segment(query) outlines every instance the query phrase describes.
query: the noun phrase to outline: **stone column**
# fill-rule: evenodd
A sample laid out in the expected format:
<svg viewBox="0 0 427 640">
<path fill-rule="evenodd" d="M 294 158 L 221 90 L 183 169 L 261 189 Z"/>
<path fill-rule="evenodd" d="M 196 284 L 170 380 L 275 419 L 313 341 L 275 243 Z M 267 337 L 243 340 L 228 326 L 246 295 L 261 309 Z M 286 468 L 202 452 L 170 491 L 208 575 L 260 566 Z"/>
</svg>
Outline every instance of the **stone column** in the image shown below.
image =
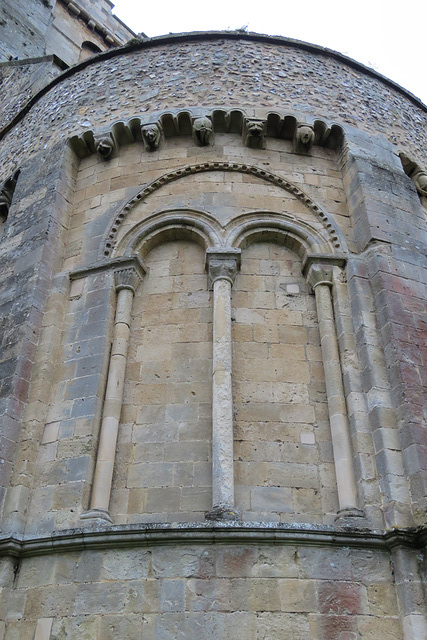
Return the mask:
<svg viewBox="0 0 427 640">
<path fill-rule="evenodd" d="M 135 291 L 141 279 L 141 272 L 136 267 L 127 265 L 115 269 L 114 274 L 115 287 L 117 295 L 116 309 L 113 333 L 113 341 L 110 359 L 100 433 L 92 491 L 90 509 L 81 515 L 81 519 L 94 518 L 100 518 L 112 522 L 109 512 L 109 507 L 120 416 L 123 396 L 128 347 L 129 342 L 131 314 Z"/>
<path fill-rule="evenodd" d="M 425 599 L 421 571 L 415 550 L 402 546 L 393 547 L 391 558 L 394 571 L 395 582 L 398 601 L 403 630 L 403 640 L 427 640 L 427 619 L 426 610 L 424 605 Z"/>
<path fill-rule="evenodd" d="M 233 448 L 233 414 L 232 391 L 232 353 L 231 330 L 231 290 L 234 279 L 240 264 L 240 251 L 230 251 L 221 252 L 208 252 L 207 261 L 210 283 L 213 288 L 213 381 L 212 404 L 212 496 L 213 508 L 205 517 L 211 520 L 236 520 L 238 515 L 234 508 L 234 471 Z"/>
<path fill-rule="evenodd" d="M 362 516 L 363 512 L 357 508 L 358 501 L 353 466 L 348 420 L 339 354 L 338 343 L 334 318 L 331 294 L 333 264 L 321 263 L 311 263 L 308 271 L 307 280 L 314 290 L 315 295 L 321 342 L 321 347 L 325 378 L 332 440 L 334 461 L 337 484 L 339 504 L 338 516 Z"/>
</svg>

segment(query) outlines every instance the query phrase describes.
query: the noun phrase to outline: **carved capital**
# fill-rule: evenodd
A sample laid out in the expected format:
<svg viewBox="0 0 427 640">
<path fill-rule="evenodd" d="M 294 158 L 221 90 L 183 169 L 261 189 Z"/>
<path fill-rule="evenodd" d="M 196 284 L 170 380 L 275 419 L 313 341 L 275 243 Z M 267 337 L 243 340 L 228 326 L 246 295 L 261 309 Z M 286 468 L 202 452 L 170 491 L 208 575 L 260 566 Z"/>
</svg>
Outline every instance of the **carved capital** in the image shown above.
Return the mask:
<svg viewBox="0 0 427 640">
<path fill-rule="evenodd" d="M 112 156 L 115 149 L 115 143 L 112 135 L 109 133 L 104 135 L 95 137 L 95 148 L 99 158 L 105 161 L 111 159 Z"/>
<path fill-rule="evenodd" d="M 342 269 L 345 265 L 347 259 L 345 255 L 341 254 L 328 254 L 307 254 L 303 262 L 303 273 L 305 276 L 309 285 L 314 289 L 319 284 L 325 284 L 332 287 L 333 279 L 334 268 L 338 268 Z"/>
<path fill-rule="evenodd" d="M 213 144 L 214 133 L 212 121 L 207 117 L 200 117 L 194 119 L 193 124 L 193 136 L 196 142 L 201 146 L 207 146 Z"/>
<path fill-rule="evenodd" d="M 240 268 L 240 260 L 241 254 L 240 250 L 234 250 L 221 252 L 207 250 L 206 263 L 208 271 L 210 288 L 212 287 L 215 281 L 221 279 L 228 280 L 232 285 L 233 283 L 237 272 Z"/>
<path fill-rule="evenodd" d="M 141 133 L 145 148 L 148 151 L 152 151 L 156 150 L 159 146 L 161 141 L 162 131 L 161 126 L 157 123 L 152 123 L 141 126 Z"/>
<path fill-rule="evenodd" d="M 307 154 L 310 152 L 314 142 L 315 135 L 313 126 L 303 123 L 299 123 L 296 128 L 294 137 L 293 142 L 293 149 L 295 153 L 303 153 Z"/>
<path fill-rule="evenodd" d="M 307 275 L 307 281 L 314 290 L 318 285 L 322 284 L 332 286 L 332 282 L 333 266 L 327 263 L 313 263 L 309 268 Z"/>
<path fill-rule="evenodd" d="M 261 149 L 265 148 L 266 126 L 266 121 L 260 119 L 250 118 L 245 118 L 243 125 L 243 141 L 245 145 L 251 148 L 256 148 Z"/>
<path fill-rule="evenodd" d="M 135 293 L 142 279 L 141 273 L 135 266 L 129 265 L 124 266 L 114 269 L 114 278 L 116 293 L 122 289 L 128 289 Z"/>
<path fill-rule="evenodd" d="M 9 177 L 0 187 L 0 217 L 6 220 L 8 216 L 9 210 L 19 174 L 20 174 L 20 169 L 17 169 L 12 176 Z"/>
</svg>

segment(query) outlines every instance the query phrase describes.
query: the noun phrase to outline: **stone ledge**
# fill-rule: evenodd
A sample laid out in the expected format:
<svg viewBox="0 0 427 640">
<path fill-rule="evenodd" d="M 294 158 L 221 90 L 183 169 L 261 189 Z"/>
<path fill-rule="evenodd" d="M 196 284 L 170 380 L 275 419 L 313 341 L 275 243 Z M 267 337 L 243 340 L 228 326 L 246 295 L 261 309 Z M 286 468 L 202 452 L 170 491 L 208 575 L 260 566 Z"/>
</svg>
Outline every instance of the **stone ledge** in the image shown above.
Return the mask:
<svg viewBox="0 0 427 640">
<path fill-rule="evenodd" d="M 0 62 L 0 68 L 7 67 L 12 67 L 25 66 L 33 64 L 41 64 L 47 62 L 51 62 L 56 65 L 59 69 L 64 70 L 68 69 L 70 67 L 64 61 L 55 54 L 51 54 L 43 56 L 26 58 L 16 60 L 12 60 Z"/>
<path fill-rule="evenodd" d="M 146 269 L 140 259 L 136 256 L 132 256 L 130 257 L 122 257 L 92 265 L 84 266 L 69 273 L 69 278 L 71 281 L 87 277 L 87 276 L 106 271 L 112 271 L 119 269 L 134 268 L 140 277 L 142 279 L 146 272 Z"/>
<path fill-rule="evenodd" d="M 164 523 L 158 524 L 102 526 L 98 523 L 91 527 L 77 528 L 54 532 L 49 536 L 22 536 L 8 535 L 0 537 L 0 556 L 25 557 L 91 549 L 110 549 L 175 544 L 272 544 L 315 546 L 354 547 L 360 548 L 390 550 L 397 547 L 424 548 L 426 541 L 427 529 L 395 529 L 391 531 L 349 528 L 337 530 L 332 526 L 297 524 L 283 526 L 277 523 L 243 523 L 222 521 L 205 523 Z"/>
</svg>

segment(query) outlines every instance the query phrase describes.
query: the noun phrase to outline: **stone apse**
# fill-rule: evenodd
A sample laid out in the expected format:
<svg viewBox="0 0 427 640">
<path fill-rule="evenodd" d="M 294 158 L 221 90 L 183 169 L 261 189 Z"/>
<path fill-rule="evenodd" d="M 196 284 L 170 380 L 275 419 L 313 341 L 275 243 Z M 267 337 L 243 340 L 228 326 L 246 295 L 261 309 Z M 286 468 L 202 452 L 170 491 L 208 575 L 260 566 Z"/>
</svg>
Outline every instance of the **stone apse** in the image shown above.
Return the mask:
<svg viewBox="0 0 427 640">
<path fill-rule="evenodd" d="M 3 640 L 228 638 L 325 640 L 426 639 L 423 566 L 426 534 L 425 405 L 425 218 L 427 202 L 426 107 L 400 87 L 339 54 L 284 39 L 228 32 L 144 39 L 87 60 L 57 77 L 11 120 L 1 134 L 1 301 L 3 317 L 1 407 L 3 436 L 1 565 Z"/>
</svg>

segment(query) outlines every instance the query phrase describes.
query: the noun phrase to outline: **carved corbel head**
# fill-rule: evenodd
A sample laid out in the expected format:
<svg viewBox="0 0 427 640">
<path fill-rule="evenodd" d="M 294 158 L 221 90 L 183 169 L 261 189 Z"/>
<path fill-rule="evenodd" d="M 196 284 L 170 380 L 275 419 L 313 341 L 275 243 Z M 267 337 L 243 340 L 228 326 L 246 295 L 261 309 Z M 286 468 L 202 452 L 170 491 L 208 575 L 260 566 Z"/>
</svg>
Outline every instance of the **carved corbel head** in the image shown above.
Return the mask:
<svg viewBox="0 0 427 640">
<path fill-rule="evenodd" d="M 420 167 L 417 163 L 408 157 L 405 153 L 401 152 L 399 155 L 402 163 L 403 168 L 407 176 L 409 176 L 413 181 L 419 195 L 427 197 L 427 172 Z"/>
<path fill-rule="evenodd" d="M 106 134 L 104 135 L 95 137 L 95 148 L 99 158 L 105 161 L 110 160 L 116 147 L 114 140 L 111 134 Z"/>
<path fill-rule="evenodd" d="M 159 146 L 161 141 L 162 131 L 161 126 L 157 123 L 152 123 L 141 126 L 141 133 L 145 148 L 148 151 L 152 151 L 156 150 Z"/>
<path fill-rule="evenodd" d="M 265 148 L 266 121 L 259 119 L 245 119 L 243 126 L 243 141 L 245 145 L 251 148 L 256 148 L 261 149 Z"/>
<path fill-rule="evenodd" d="M 0 187 L 0 218 L 6 220 L 8 216 L 9 210 L 12 200 L 19 174 L 20 174 L 20 169 L 17 169 Z"/>
<path fill-rule="evenodd" d="M 200 117 L 194 119 L 192 128 L 193 130 L 193 136 L 196 142 L 201 146 L 208 146 L 213 144 L 214 134 L 212 121 L 207 117 Z"/>
<path fill-rule="evenodd" d="M 411 176 L 413 180 L 418 193 L 422 196 L 427 197 L 427 172 L 422 170 L 421 168 L 417 168 Z"/>
<path fill-rule="evenodd" d="M 293 149 L 295 153 L 304 153 L 306 154 L 310 153 L 312 147 L 314 142 L 315 135 L 313 126 L 303 123 L 299 123 L 295 131 L 293 143 Z"/>
</svg>

